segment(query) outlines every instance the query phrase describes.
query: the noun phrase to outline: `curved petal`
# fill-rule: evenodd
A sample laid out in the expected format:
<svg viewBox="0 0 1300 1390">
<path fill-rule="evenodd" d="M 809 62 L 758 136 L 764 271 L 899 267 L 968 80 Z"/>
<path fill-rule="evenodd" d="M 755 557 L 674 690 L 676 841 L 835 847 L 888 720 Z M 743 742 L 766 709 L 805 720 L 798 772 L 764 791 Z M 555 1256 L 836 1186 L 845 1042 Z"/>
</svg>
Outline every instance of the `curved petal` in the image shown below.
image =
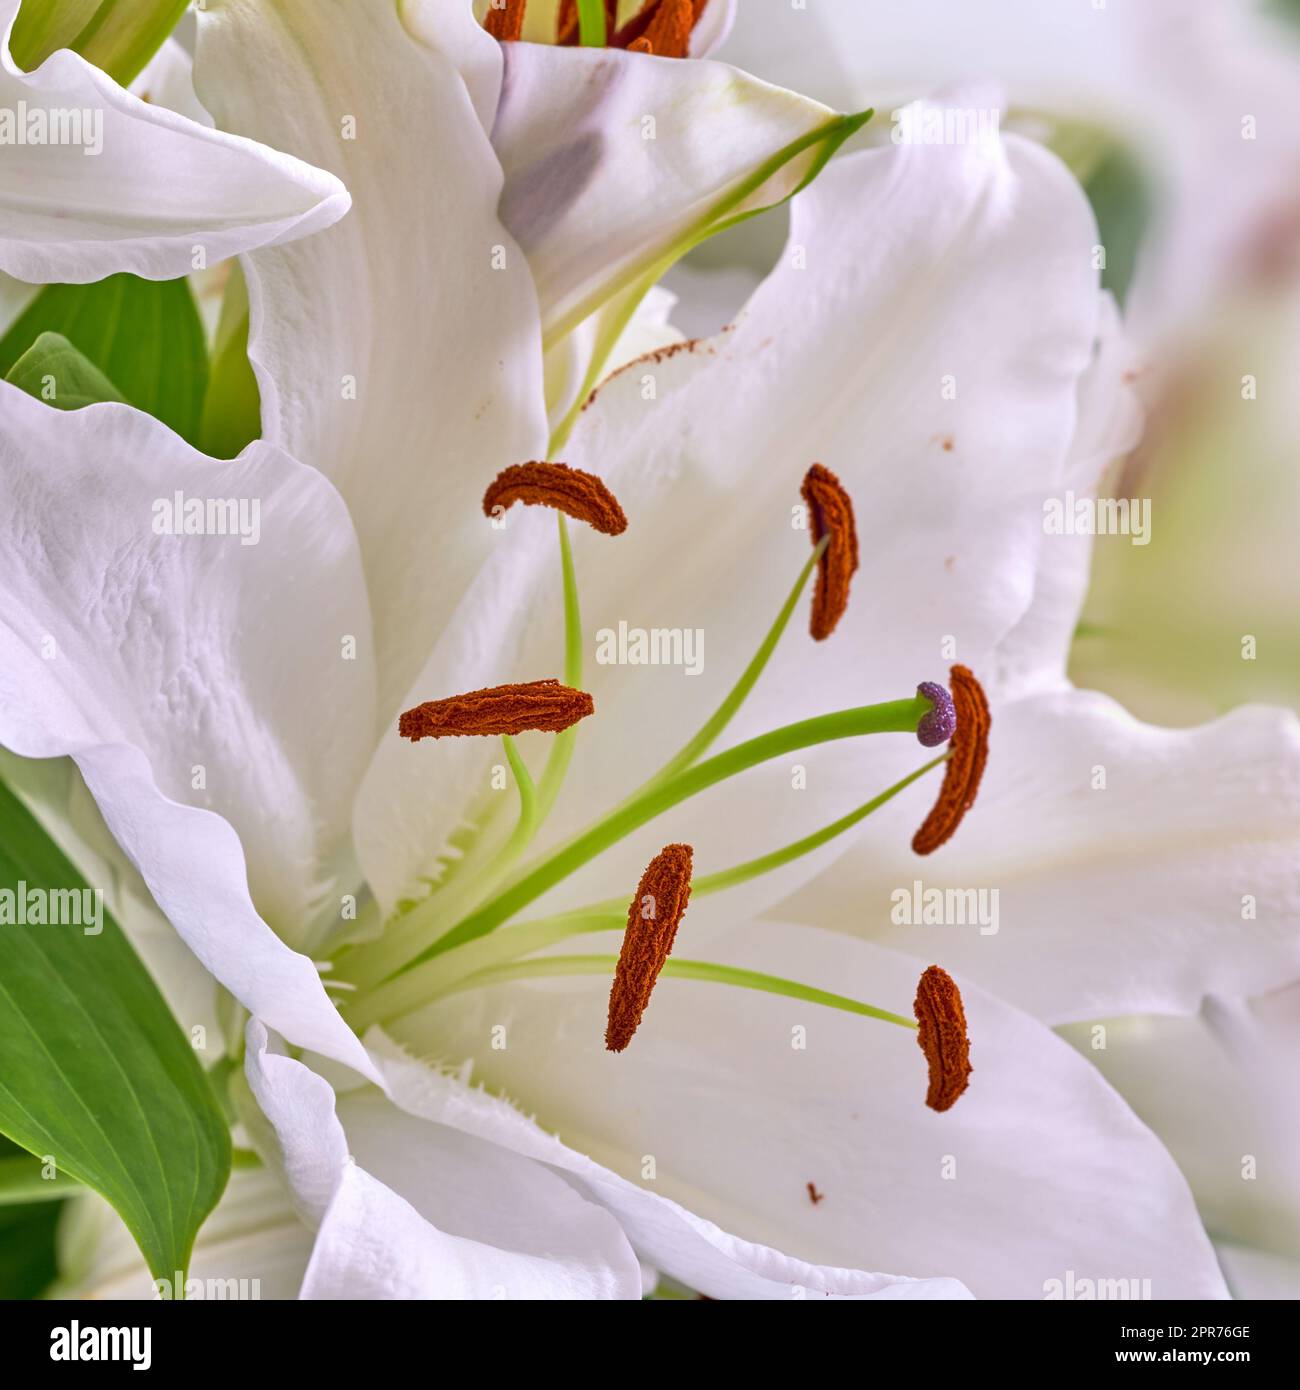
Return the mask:
<svg viewBox="0 0 1300 1390">
<path fill-rule="evenodd" d="M 481 494 L 504 466 L 544 456 L 546 434 L 537 313 L 527 265 L 495 215 L 503 177 L 462 79 L 447 57 L 411 39 L 388 0 L 227 0 L 201 12 L 196 72 L 198 91 L 221 125 L 291 148 L 340 172 L 354 193 L 354 215 L 327 234 L 289 248 L 257 253 L 246 263 L 251 307 L 250 355 L 261 388 L 263 435 L 335 481 L 356 522 L 375 619 L 381 716 L 393 716 L 471 577 L 491 548 L 492 531 L 481 516 Z"/>
<path fill-rule="evenodd" d="M 1292 1060 L 1300 1034 L 1300 988 L 1293 987 L 1252 1002 L 1209 997 L 1196 1015 L 1187 1017 L 1133 1017 L 1071 1025 L 1061 1030 L 1064 1036 L 1103 1073 L 1168 1148 L 1188 1180 L 1207 1228 L 1217 1241 L 1291 1260 L 1300 1259 L 1300 1092 Z"/>
<path fill-rule="evenodd" d="M 329 1084 L 301 1063 L 269 1051 L 266 1030 L 254 1020 L 248 1023 L 246 1069 L 250 1087 L 269 1124 L 257 1135 L 265 1157 L 283 1171 L 304 1219 L 320 1229 L 302 1291 L 307 1298 L 638 1298 L 641 1290 L 640 1268 L 614 1220 L 540 1165 L 465 1134 L 403 1115 L 378 1093 L 368 1090 L 344 1097 L 337 1107 Z"/>
<path fill-rule="evenodd" d="M 616 540 L 572 528 L 584 622 L 584 684 L 596 701 L 548 832 L 553 843 L 619 801 L 687 742 L 743 672 L 809 555 L 809 531 L 798 528 L 800 480 L 815 460 L 836 471 L 856 500 L 862 559 L 847 614 L 831 641 L 812 644 L 801 608 L 759 684 L 725 736 L 728 744 L 812 714 L 910 695 L 919 680 L 940 677 L 953 655 L 978 669 L 1030 605 L 1043 538 L 1042 499 L 1058 489 L 1073 438 L 1079 382 L 1091 359 L 1100 302 L 1088 255 L 1095 228 L 1079 189 L 1050 154 L 1014 137 L 1000 143 L 952 147 L 901 145 L 840 158 L 795 202 L 789 250 L 731 333 L 659 352 L 607 380 L 582 414 L 565 459 L 606 479 L 631 520 Z M 872 738 L 813 750 L 722 786 L 636 835 L 548 904 L 555 909 L 633 889 L 648 858 L 669 838 L 695 843 L 702 872 L 750 859 L 846 813 L 924 761 L 913 740 Z M 399 747 L 395 736 L 384 741 L 364 794 L 371 813 L 359 853 L 381 900 L 402 894 L 462 816 L 465 787 L 487 787 L 498 748 Z M 556 674 L 563 650 L 557 561 L 518 579 L 512 568 L 554 549 L 554 519 L 517 509 L 506 517 L 495 588 L 519 590 L 518 606 L 477 623 L 463 615 L 464 637 L 436 654 L 421 678 L 427 693 L 468 688 L 455 662 L 469 649 L 520 647 L 516 665 L 496 668 L 495 681 Z M 601 664 L 619 627 L 702 635 L 698 666 Z M 769 906 L 839 847 L 741 888 L 727 908 L 741 914 Z M 806 769 L 806 789 L 792 793 L 792 764 Z"/>
<path fill-rule="evenodd" d="M 976 804 L 951 842 L 925 862 L 902 850 L 906 829 L 892 805 L 846 855 L 778 911 L 942 961 L 1051 1023 L 1142 1013 L 1194 1013 L 1207 992 L 1251 995 L 1300 979 L 1300 859 L 1300 725 L 1290 712 L 1249 706 L 1197 729 L 1167 730 L 1141 724 L 1104 695 L 1062 690 L 994 707 L 988 769 Z M 949 924 L 915 924 L 913 883 L 936 889 L 995 890 L 996 923 L 979 923 L 965 905 L 943 914 Z"/>
<path fill-rule="evenodd" d="M 975 1071 L 968 1092 L 944 1115 L 925 1109 L 925 1066 L 912 1031 L 775 996 L 662 978 L 637 1036 L 624 1054 L 609 1054 L 602 1045 L 608 980 L 590 977 L 512 983 L 440 1001 L 397 1033 L 422 1055 L 475 1056 L 481 1081 L 535 1110 L 572 1145 L 625 1176 L 643 1174 L 651 1157 L 654 1190 L 733 1230 L 825 1265 L 862 1263 L 953 1275 L 979 1297 L 1042 1298 L 1067 1277 L 1149 1279 L 1153 1297 L 1224 1297 L 1226 1291 L 1185 1182 L 1167 1153 L 1093 1068 L 1040 1023 L 963 983 Z M 690 954 L 774 973 L 904 1012 L 915 991 L 921 961 L 810 927 L 755 922 L 711 935 Z M 486 1041 L 493 1026 L 504 1028 L 508 1046 L 494 1050 Z M 676 1273 L 650 1249 L 641 1251 L 663 1270 Z M 810 1201 L 810 1181 L 824 1198 Z"/>
<path fill-rule="evenodd" d="M 733 1235 L 669 1197 L 640 1186 L 547 1133 L 510 1104 L 459 1078 L 416 1062 L 377 1028 L 367 1034 L 367 1042 L 393 1104 L 437 1128 L 446 1126 L 527 1157 L 564 1175 L 574 1188 L 613 1214 L 645 1263 L 714 1298 L 764 1299 L 812 1297 L 884 1300 L 962 1298 L 970 1296 L 957 1280 L 941 1277 L 922 1279 L 871 1273 L 855 1268 L 820 1267 Z M 644 1171 L 644 1157 L 621 1164 L 629 1171 Z M 446 1036 L 435 1026 L 439 1048 Z"/>
<path fill-rule="evenodd" d="M 1040 553 L 1031 606 L 994 652 L 997 686 L 1004 696 L 1027 694 L 1042 688 L 1060 688 L 1066 684 L 1066 665 L 1089 583 L 1094 538 L 1087 534 L 1046 534 Z M 1114 300 L 1104 295 L 1098 343 L 1094 360 L 1079 384 L 1078 427 L 1066 464 L 1059 500 L 1064 508 L 1074 499 L 1104 496 L 1108 469 L 1134 447 L 1142 434 L 1143 414 L 1136 392 L 1128 385 L 1132 356 Z"/>
<path fill-rule="evenodd" d="M 504 45 L 505 72 L 492 140 L 505 174 L 500 216 L 527 255 L 540 298 L 544 338 L 549 347 L 619 292 L 656 275 L 712 228 L 739 214 L 778 202 L 791 194 L 850 132 L 854 123 L 827 108 L 715 62 L 686 62 L 611 49 L 576 48 L 520 43 Z"/>
<path fill-rule="evenodd" d="M 117 404 L 60 412 L 0 383 L 6 427 L 0 442 L 0 522 L 8 558 L 0 582 L 0 742 L 25 758 L 74 756 L 109 828 L 192 951 L 234 995 L 298 1043 L 364 1067 L 365 1057 L 327 999 L 312 963 L 276 938 L 302 940 L 314 925 L 338 923 L 352 795 L 373 736 L 373 683 L 365 596 L 353 531 L 337 494 L 317 473 L 258 443 L 229 464 L 206 459 L 152 418 Z"/>
<path fill-rule="evenodd" d="M 0 271 L 26 281 L 84 283 L 124 270 L 152 280 L 188 275 L 200 249 L 209 263 L 258 247 L 294 240 L 332 225 L 349 210 L 348 192 L 333 175 L 252 142 L 221 133 L 131 95 L 83 59 L 67 50 L 55 52 L 32 74 L 21 72 L 9 54 L 9 36 L 19 0 L 0 2 L 0 108 L 11 121 L 23 123 L 23 143 L 11 130 L 0 175 Z"/>
</svg>

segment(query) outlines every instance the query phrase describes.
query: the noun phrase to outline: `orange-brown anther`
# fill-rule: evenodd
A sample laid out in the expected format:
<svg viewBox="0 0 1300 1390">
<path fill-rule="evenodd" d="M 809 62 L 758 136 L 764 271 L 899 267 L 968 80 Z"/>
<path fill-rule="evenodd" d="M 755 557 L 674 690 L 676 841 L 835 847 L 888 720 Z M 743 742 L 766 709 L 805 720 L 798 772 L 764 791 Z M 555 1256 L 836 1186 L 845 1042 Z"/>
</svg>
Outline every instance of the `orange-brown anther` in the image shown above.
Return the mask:
<svg viewBox="0 0 1300 1390">
<path fill-rule="evenodd" d="M 529 462 L 508 467 L 501 472 L 485 492 L 482 506 L 486 515 L 491 516 L 518 501 L 528 505 L 545 505 L 556 509 L 575 519 L 586 522 L 598 531 L 608 535 L 620 535 L 627 527 L 627 519 L 620 505 L 604 483 L 596 476 L 561 463 L 545 462 Z"/>
<path fill-rule="evenodd" d="M 650 0 L 647 4 L 614 35 L 612 45 L 633 51 L 656 54 L 662 57 L 683 58 L 688 56 L 691 33 L 707 7 L 708 0 Z"/>
<path fill-rule="evenodd" d="M 926 1105 L 938 1112 L 947 1111 L 966 1090 L 972 1069 L 969 1060 L 970 1048 L 962 999 L 956 984 L 946 972 L 936 965 L 930 965 L 919 980 L 913 1009 L 919 1025 L 918 1042 L 927 1059 L 929 1076 Z"/>
<path fill-rule="evenodd" d="M 820 464 L 814 464 L 805 476 L 801 492 L 812 518 L 812 539 L 815 547 L 826 535 L 831 538 L 818 563 L 818 572 L 813 601 L 810 629 L 814 640 L 822 641 L 831 635 L 847 607 L 852 576 L 859 566 L 859 552 L 852 501 L 836 475 Z"/>
<path fill-rule="evenodd" d="M 956 713 L 956 727 L 950 742 L 950 752 L 937 801 L 912 841 L 912 849 L 919 855 L 930 854 L 950 839 L 975 800 L 987 759 L 991 718 L 987 699 L 978 681 L 969 669 L 961 665 L 951 667 L 949 685 Z"/>
<path fill-rule="evenodd" d="M 484 26 L 491 35 L 501 41 L 517 41 L 521 39 L 527 0 L 492 0 L 483 21 Z"/>
<path fill-rule="evenodd" d="M 400 714 L 398 734 L 414 742 L 427 737 L 513 735 L 528 731 L 561 732 L 594 712 L 592 696 L 552 679 L 486 688 L 422 704 Z"/>
<path fill-rule="evenodd" d="M 625 1049 L 637 1030 L 658 977 L 670 953 L 690 896 L 693 853 L 690 845 L 671 844 L 663 848 L 645 870 L 629 908 L 627 925 L 609 999 L 606 1045 L 609 1051 L 619 1052 Z"/>
</svg>

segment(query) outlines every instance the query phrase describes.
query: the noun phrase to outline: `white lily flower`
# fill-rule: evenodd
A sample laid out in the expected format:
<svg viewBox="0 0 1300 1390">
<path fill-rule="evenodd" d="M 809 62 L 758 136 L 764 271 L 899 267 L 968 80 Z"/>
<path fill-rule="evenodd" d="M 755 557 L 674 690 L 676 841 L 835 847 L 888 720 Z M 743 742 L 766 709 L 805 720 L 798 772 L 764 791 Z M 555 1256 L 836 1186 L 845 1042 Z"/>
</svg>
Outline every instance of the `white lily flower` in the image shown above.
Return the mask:
<svg viewBox="0 0 1300 1390">
<path fill-rule="evenodd" d="M 251 280 L 268 439 L 228 465 L 206 459 L 121 405 L 60 415 L 7 389 L 3 512 L 18 558 L 4 579 L 7 614 L 0 741 L 28 758 L 73 753 L 108 823 L 185 941 L 251 1013 L 249 1085 L 276 1128 L 261 1143 L 319 1230 L 306 1290 L 482 1292 L 485 1288 L 636 1295 L 647 1262 L 714 1295 L 946 1296 L 962 1291 L 1037 1296 L 1067 1266 L 1104 1276 L 1140 1248 L 1163 1293 L 1223 1292 L 1184 1182 L 1161 1148 L 1096 1074 L 1037 1022 L 974 993 L 970 1017 L 990 1076 L 951 1116 L 921 1108 L 920 1060 L 907 1030 L 818 1013 L 810 1050 L 789 1046 L 811 1005 L 846 989 L 905 1005 L 921 962 L 798 926 L 724 931 L 821 869 L 833 848 L 745 877 L 721 913 L 703 892 L 686 925 L 722 979 L 794 955 L 821 995 L 713 991 L 667 979 L 656 997 L 653 1028 L 621 1059 L 600 1051 L 601 983 L 485 982 L 469 996 L 417 967 L 387 986 L 388 956 L 428 940 L 494 890 L 490 874 L 450 874 L 444 886 L 338 960 L 348 1023 L 366 1029 L 366 1049 L 330 1002 L 298 944 L 338 953 L 340 901 L 373 893 L 375 927 L 422 876 L 435 873 L 477 802 L 505 803 L 489 775 L 499 752 L 475 739 L 418 749 L 398 741 L 390 716 L 404 702 L 553 670 L 564 647 L 551 524 L 515 514 L 503 530 L 473 519 L 486 485 L 501 465 L 544 456 L 540 316 L 527 265 L 494 217 L 501 181 L 468 86 L 434 47 L 419 50 L 377 6 L 364 32 L 318 24 L 312 33 L 340 76 L 330 111 L 356 115 L 361 132 L 378 91 L 446 150 L 437 218 L 414 197 L 423 161 L 385 145 L 386 167 L 355 170 L 371 192 L 352 220 L 292 252 L 259 253 Z M 598 664 L 588 680 L 600 715 L 583 728 L 563 796 L 539 842 L 543 860 L 567 830 L 623 797 L 670 755 L 730 688 L 808 557 L 808 533 L 791 528 L 799 477 L 822 458 L 858 497 L 863 566 L 841 631 L 828 645 L 778 644 L 753 695 L 732 719 L 728 741 L 802 715 L 902 695 L 911 726 L 927 704 L 908 695 L 954 637 L 963 659 L 990 666 L 1030 607 L 1043 550 L 1041 504 L 1076 450 L 1112 439 L 1115 377 L 1089 367 L 1105 325 L 1089 257 L 1094 227 L 1079 192 L 1056 161 L 1018 140 L 961 148 L 872 151 L 834 165 L 797 203 L 789 253 L 733 331 L 612 378 L 580 418 L 569 457 L 608 478 L 633 527 L 618 540 L 580 530 L 571 545 L 591 631 L 621 620 L 700 625 L 709 637 L 699 674 Z M 718 867 L 813 830 L 916 762 L 863 738 L 800 751 L 807 791 L 792 794 L 789 768 L 719 783 L 673 817 Z M 259 500 L 258 542 L 160 534 L 146 523 L 173 496 Z M 623 902 L 662 831 L 639 830 L 577 879 L 532 880 L 552 910 L 619 892 Z M 500 1101 L 413 1060 L 373 1029 L 386 1023 L 400 1042 L 471 1057 L 492 1084 L 538 1106 L 563 1145 Z M 474 1192 L 459 1227 L 424 1166 L 456 1153 L 480 1183 L 490 1154 L 500 1183 Z M 302 1063 L 265 1048 L 262 1030 L 346 1064 L 379 1086 L 338 1097 Z M 584 1202 L 566 1224 L 574 1255 L 541 1269 L 557 1182 Z M 318 158 L 312 121 L 324 99 L 285 98 L 283 141 Z M 210 19 L 199 80 L 239 24 L 265 7 L 236 2 Z M 548 1044 L 583 1091 L 517 1041 L 496 1055 L 481 1020 Z M 759 1024 L 786 1078 L 765 1084 L 744 1029 Z M 427 265 L 426 304 L 414 302 L 396 252 L 415 246 Z M 652 1180 L 640 1126 L 671 1111 L 684 1123 L 662 1130 Z M 1062 1217 L 1033 1231 L 1017 1218 L 1025 1188 Z M 921 1282 L 853 1268 L 885 1251 L 895 1267 L 925 1265 Z M 355 354 L 359 398 L 337 409 L 334 373 Z M 511 1194 L 543 1193 L 534 1223 L 512 1220 Z M 393 246 L 394 189 L 417 234 Z M 683 1010 L 709 1049 L 674 1040 Z M 754 1243 L 781 1230 L 802 1259 Z M 805 1171 L 811 1132 L 828 1172 Z M 1013 1138 L 1036 1115 L 1042 1134 L 1028 1145 Z M 944 1177 L 944 1155 L 957 1155 L 960 1178 Z"/>
<path fill-rule="evenodd" d="M 30 74 L 16 67 L 8 43 L 21 0 L 0 0 L 0 271 L 21 281 L 84 283 L 124 270 L 152 280 L 179 277 L 192 271 L 199 250 L 209 263 L 259 247 L 290 241 L 332 225 L 348 211 L 349 195 L 336 177 L 296 159 L 142 101 L 73 52 L 58 50 Z"/>
</svg>

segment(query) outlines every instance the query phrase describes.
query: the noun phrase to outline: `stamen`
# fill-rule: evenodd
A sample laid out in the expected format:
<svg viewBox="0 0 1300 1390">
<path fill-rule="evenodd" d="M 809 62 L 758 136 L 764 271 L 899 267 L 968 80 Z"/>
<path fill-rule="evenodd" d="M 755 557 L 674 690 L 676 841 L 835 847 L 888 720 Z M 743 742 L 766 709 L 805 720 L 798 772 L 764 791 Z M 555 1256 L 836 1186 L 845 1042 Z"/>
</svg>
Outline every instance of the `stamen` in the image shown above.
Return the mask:
<svg viewBox="0 0 1300 1390">
<path fill-rule="evenodd" d="M 951 696 L 945 687 L 936 682 L 921 682 L 917 687 L 918 696 L 930 700 L 933 707 L 919 722 L 917 732 L 918 741 L 925 747 L 935 747 L 951 739 L 957 725 L 956 710 Z"/>
<path fill-rule="evenodd" d="M 925 1104 L 939 1113 L 948 1110 L 967 1089 L 971 1072 L 965 1014 L 960 993 L 953 979 L 937 965 L 930 965 L 920 977 L 914 1004 L 914 1012 L 919 1024 L 918 1043 L 927 1058 L 930 1077 Z"/>
<path fill-rule="evenodd" d="M 421 704 L 400 714 L 398 734 L 414 742 L 427 737 L 512 735 L 527 731 L 561 732 L 594 712 L 592 696 L 549 679 L 532 682 L 491 687 Z"/>
<path fill-rule="evenodd" d="M 670 844 L 660 851 L 645 870 L 628 910 L 627 925 L 610 995 L 606 1036 L 606 1048 L 617 1053 L 625 1049 L 635 1034 L 660 973 L 672 949 L 678 927 L 689 902 L 693 852 L 688 844 Z"/>
<path fill-rule="evenodd" d="M 805 475 L 801 493 L 810 510 L 813 523 L 812 541 L 815 547 L 825 537 L 831 537 L 820 559 L 813 603 L 810 630 L 814 640 L 822 641 L 831 635 L 847 607 L 852 576 L 859 566 L 859 553 L 852 501 L 836 475 L 820 464 L 814 464 Z"/>
<path fill-rule="evenodd" d="M 651 0 L 615 36 L 612 44 L 636 52 L 652 53 L 662 57 L 683 58 L 688 57 L 690 37 L 706 6 L 708 0 Z"/>
<path fill-rule="evenodd" d="M 521 40 L 527 0 L 492 0 L 484 17 L 483 24 L 488 33 L 502 42 L 512 42 Z"/>
<path fill-rule="evenodd" d="M 991 718 L 986 697 L 978 681 L 969 669 L 955 664 L 950 670 L 950 682 L 957 725 L 951 739 L 951 750 L 937 801 L 912 841 L 912 848 L 919 856 L 931 853 L 949 840 L 975 801 L 987 758 Z"/>
<path fill-rule="evenodd" d="M 557 19 L 557 44 L 564 46 L 578 45 L 581 36 L 577 0 L 562 0 Z M 614 35 L 618 4 L 618 0 L 604 0 L 606 19 L 606 33 L 611 41 Z"/>
<path fill-rule="evenodd" d="M 542 505 L 552 507 L 577 520 L 584 521 L 603 534 L 618 535 L 627 529 L 627 519 L 617 500 L 602 481 L 594 475 L 557 462 L 530 462 L 510 466 L 497 475 L 484 494 L 483 507 L 485 515 L 493 516 L 498 508 L 507 509 L 517 501 L 527 505 Z"/>
</svg>

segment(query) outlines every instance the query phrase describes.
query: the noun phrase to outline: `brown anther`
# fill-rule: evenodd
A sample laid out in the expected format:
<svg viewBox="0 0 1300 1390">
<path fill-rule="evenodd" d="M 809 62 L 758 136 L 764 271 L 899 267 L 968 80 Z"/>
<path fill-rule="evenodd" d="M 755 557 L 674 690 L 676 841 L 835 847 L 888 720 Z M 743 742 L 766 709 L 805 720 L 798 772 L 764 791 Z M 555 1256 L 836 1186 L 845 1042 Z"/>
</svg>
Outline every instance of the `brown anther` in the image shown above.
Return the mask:
<svg viewBox="0 0 1300 1390">
<path fill-rule="evenodd" d="M 400 714 L 398 734 L 414 742 L 427 737 L 513 735 L 528 731 L 561 732 L 594 712 L 594 702 L 588 693 L 565 686 L 554 679 L 486 688 L 419 705 Z"/>
<path fill-rule="evenodd" d="M 970 1048 L 962 999 L 956 983 L 942 968 L 932 965 L 923 972 L 918 985 L 913 1009 L 919 1025 L 918 1043 L 927 1058 L 929 1077 L 926 1105 L 937 1112 L 947 1111 L 966 1090 L 972 1069 L 969 1060 Z"/>
<path fill-rule="evenodd" d="M 683 58 L 689 55 L 690 37 L 706 8 L 708 0 L 651 0 L 614 35 L 611 46 L 622 47 L 634 52 L 652 53 L 662 57 Z"/>
<path fill-rule="evenodd" d="M 820 558 L 812 608 L 810 630 L 814 640 L 824 640 L 831 635 L 847 607 L 852 576 L 859 566 L 859 552 L 852 501 L 836 475 L 820 464 L 814 464 L 804 477 L 801 493 L 811 513 L 813 545 L 818 545 L 824 537 L 831 537 Z"/>
<path fill-rule="evenodd" d="M 937 801 L 912 841 L 912 848 L 919 856 L 931 853 L 951 838 L 975 800 L 987 759 L 991 717 L 986 696 L 972 672 L 963 665 L 954 665 L 950 671 L 949 685 L 956 713 L 956 727 L 950 742 L 950 751 Z"/>
<path fill-rule="evenodd" d="M 672 949 L 678 927 L 689 903 L 693 857 L 691 845 L 672 844 L 665 846 L 646 868 L 628 911 L 627 925 L 609 999 L 606 1045 L 609 1051 L 620 1052 L 625 1049 L 637 1030 L 660 973 Z"/>
<path fill-rule="evenodd" d="M 521 40 L 526 8 L 526 0 L 491 0 L 483 21 L 484 28 L 494 37 L 503 42 L 515 42 Z"/>
<path fill-rule="evenodd" d="M 627 528 L 627 519 L 619 503 L 603 482 L 594 475 L 561 463 L 547 462 L 529 462 L 510 466 L 497 475 L 484 494 L 483 511 L 490 517 L 509 508 L 514 502 L 552 507 L 575 519 L 584 521 L 603 534 L 619 535 Z"/>
</svg>

